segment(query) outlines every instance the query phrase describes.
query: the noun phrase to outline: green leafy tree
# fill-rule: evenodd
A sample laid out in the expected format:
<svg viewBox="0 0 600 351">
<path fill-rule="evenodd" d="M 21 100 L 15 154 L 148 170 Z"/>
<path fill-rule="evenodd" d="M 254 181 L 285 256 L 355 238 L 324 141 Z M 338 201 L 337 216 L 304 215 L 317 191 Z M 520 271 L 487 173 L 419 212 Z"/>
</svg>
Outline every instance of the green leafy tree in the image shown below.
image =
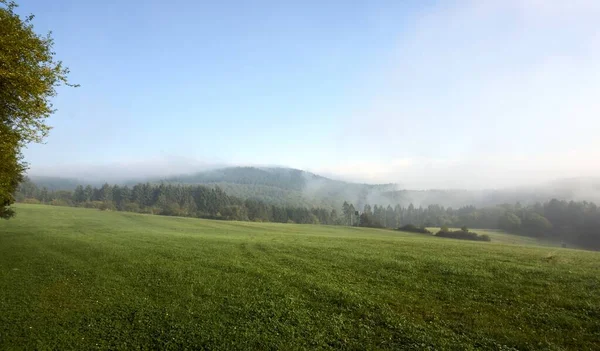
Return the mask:
<svg viewBox="0 0 600 351">
<path fill-rule="evenodd" d="M 548 232 L 552 229 L 552 224 L 543 216 L 535 212 L 531 212 L 526 214 L 522 220 L 522 227 L 525 232 L 532 235 L 541 237 L 546 236 Z"/>
<path fill-rule="evenodd" d="M 499 220 L 499 228 L 510 232 L 518 232 L 521 227 L 521 219 L 515 214 L 511 212 L 506 212 Z"/>
<path fill-rule="evenodd" d="M 75 188 L 73 196 L 73 201 L 78 204 L 86 201 L 86 197 L 85 192 L 83 186 L 79 185 Z"/>
<path fill-rule="evenodd" d="M 14 211 L 9 207 L 15 200 L 14 194 L 19 184 L 23 179 L 23 174 L 25 167 L 20 161 L 21 158 L 19 150 L 16 146 L 19 142 L 18 134 L 10 129 L 7 125 L 0 124 L 0 218 L 8 219 L 14 215 Z"/>
<path fill-rule="evenodd" d="M 42 142 L 51 128 L 44 122 L 54 111 L 51 100 L 56 94 L 56 87 L 63 85 L 73 86 L 67 81 L 68 69 L 64 67 L 61 61 L 56 61 L 53 49 L 53 40 L 50 34 L 42 36 L 35 32 L 32 23 L 34 17 L 32 14 L 22 19 L 15 11 L 17 6 L 14 1 L 0 0 L 0 197 L 0 217 L 9 218 L 15 214 L 9 207 L 14 201 L 14 193 L 22 179 L 27 165 L 22 161 L 21 152 L 22 147 L 31 142 Z"/>
<path fill-rule="evenodd" d="M 352 215 L 352 210 L 350 207 L 349 203 L 346 201 L 345 200 L 342 206 L 342 212 L 344 220 L 343 224 L 348 225 L 350 224 Z"/>
</svg>

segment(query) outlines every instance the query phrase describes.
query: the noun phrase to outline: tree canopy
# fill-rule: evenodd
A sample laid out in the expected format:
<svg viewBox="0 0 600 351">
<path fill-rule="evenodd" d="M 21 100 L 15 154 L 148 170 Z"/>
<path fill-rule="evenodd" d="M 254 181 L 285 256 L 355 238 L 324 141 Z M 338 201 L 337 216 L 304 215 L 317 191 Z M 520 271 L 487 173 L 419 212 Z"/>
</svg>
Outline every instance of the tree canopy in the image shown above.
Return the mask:
<svg viewBox="0 0 600 351">
<path fill-rule="evenodd" d="M 51 100 L 56 94 L 56 88 L 62 85 L 72 86 L 67 79 L 69 71 L 61 62 L 56 60 L 52 49 L 54 43 L 50 33 L 43 36 L 36 33 L 33 27 L 33 14 L 22 19 L 15 11 L 17 5 L 14 1 L 0 0 L 0 166 L 0 217 L 9 218 L 15 213 L 8 208 L 14 201 L 14 191 L 22 179 L 26 166 L 21 157 L 21 148 L 29 142 L 42 142 L 50 130 L 50 126 L 46 124 L 46 120 L 54 111 Z"/>
</svg>

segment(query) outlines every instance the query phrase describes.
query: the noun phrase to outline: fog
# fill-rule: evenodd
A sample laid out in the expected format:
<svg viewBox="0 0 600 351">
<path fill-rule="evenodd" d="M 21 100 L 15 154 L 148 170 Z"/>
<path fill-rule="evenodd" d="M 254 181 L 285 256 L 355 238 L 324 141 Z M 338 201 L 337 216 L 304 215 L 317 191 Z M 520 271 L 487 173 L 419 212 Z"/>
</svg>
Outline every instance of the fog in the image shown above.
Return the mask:
<svg viewBox="0 0 600 351">
<path fill-rule="evenodd" d="M 139 160 L 125 161 L 101 164 L 95 163 L 77 163 L 61 162 L 57 164 L 49 165 L 43 165 L 31 164 L 27 175 L 34 176 L 68 178 L 76 179 L 82 182 L 97 183 L 109 182 L 110 183 L 121 183 L 129 181 L 138 181 L 153 180 L 186 174 L 190 174 L 230 166 L 225 163 L 211 162 L 206 162 L 185 157 L 174 156 L 158 157 L 146 160 Z"/>
<path fill-rule="evenodd" d="M 442 188 L 438 187 L 424 188 L 406 186 L 411 182 L 377 182 L 378 178 L 370 179 L 354 178 L 349 174 L 310 173 L 274 165 L 238 165 L 255 168 L 277 175 L 271 179 L 256 175 L 241 174 L 235 177 L 236 165 L 218 164 L 210 164 L 184 159 L 173 159 L 121 164 L 65 167 L 60 170 L 43 170 L 35 172 L 30 170 L 29 174 L 38 185 L 56 189 L 71 189 L 78 184 L 87 184 L 98 185 L 106 183 L 131 185 L 140 182 L 182 182 L 186 184 L 206 184 L 212 186 L 219 183 L 244 184 L 245 189 L 252 189 L 254 181 L 258 187 L 249 193 L 264 195 L 265 190 L 264 186 L 284 189 L 284 194 L 297 194 L 292 196 L 300 196 L 306 203 L 337 207 L 345 200 L 353 204 L 361 210 L 366 204 L 416 206 L 438 205 L 455 208 L 470 205 L 482 207 L 508 203 L 513 204 L 518 202 L 524 205 L 547 201 L 551 199 L 600 202 L 600 177 L 585 177 L 554 179 L 547 181 L 544 177 L 519 186 L 468 188 L 452 187 Z M 223 170 L 232 170 L 234 175 L 220 178 Z M 245 197 L 248 193 L 238 194 L 233 187 L 231 195 Z M 303 177 L 302 183 L 298 183 L 298 174 Z M 209 177 L 197 177 L 204 174 Z M 281 183 L 282 178 L 288 180 Z"/>
<path fill-rule="evenodd" d="M 355 110 L 339 139 L 340 144 L 356 144 L 356 159 L 344 159 L 316 171 L 329 174 L 342 174 L 349 179 L 377 182 L 396 182 L 408 188 L 498 188 L 537 184 L 563 178 L 600 175 L 600 139 L 595 135 L 600 128 L 600 99 L 600 35 L 597 24 L 600 13 L 600 1 L 534 1 L 510 0 L 506 1 L 461 1 L 451 5 L 441 4 L 417 20 L 407 35 L 399 41 L 397 53 L 380 72 L 379 86 L 368 89 L 365 93 L 374 92 L 368 105 Z"/>
</svg>

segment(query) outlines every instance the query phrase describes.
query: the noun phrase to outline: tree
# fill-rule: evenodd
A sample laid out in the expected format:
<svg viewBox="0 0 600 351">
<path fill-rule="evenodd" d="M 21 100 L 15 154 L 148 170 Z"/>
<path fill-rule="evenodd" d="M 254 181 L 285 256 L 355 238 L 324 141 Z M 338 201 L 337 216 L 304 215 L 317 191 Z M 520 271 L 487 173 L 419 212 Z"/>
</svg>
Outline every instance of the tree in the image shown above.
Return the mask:
<svg viewBox="0 0 600 351">
<path fill-rule="evenodd" d="M 371 214 L 367 212 L 363 212 L 359 217 L 359 219 L 358 226 L 365 227 L 369 227 L 380 228 L 384 227 L 375 216 L 374 214 Z"/>
<path fill-rule="evenodd" d="M 99 189 L 99 201 L 106 202 L 104 203 L 109 203 L 113 202 L 113 187 L 106 183 Z"/>
<path fill-rule="evenodd" d="M 0 0 L 0 197 L 0 218 L 10 218 L 15 214 L 9 207 L 14 201 L 14 192 L 21 181 L 27 165 L 22 161 L 21 148 L 31 142 L 42 142 L 51 128 L 44 122 L 54 111 L 50 99 L 56 95 L 56 87 L 63 85 L 75 86 L 68 82 L 67 77 L 69 70 L 63 66 L 62 62 L 55 60 L 53 49 L 53 40 L 50 34 L 42 36 L 35 33 L 32 25 L 33 15 L 22 18 L 15 13 L 16 3 L 6 0 Z"/>
<path fill-rule="evenodd" d="M 530 212 L 525 215 L 525 218 L 522 219 L 522 230 L 526 233 L 530 235 L 542 237 L 546 235 L 548 231 L 552 230 L 552 224 L 543 216 L 535 212 Z"/>
<path fill-rule="evenodd" d="M 93 188 L 89 185 L 87 185 L 84 189 L 84 197 L 86 202 L 89 201 L 91 201 L 93 196 L 94 192 Z"/>
<path fill-rule="evenodd" d="M 12 131 L 7 125 L 0 124 L 0 218 L 8 219 L 14 215 L 14 211 L 8 207 L 15 201 L 14 194 L 19 184 L 23 179 L 24 166 L 20 161 L 21 156 L 18 148 L 14 146 L 18 144 L 19 139 L 17 133 Z"/>
<path fill-rule="evenodd" d="M 73 196 L 73 201 L 78 204 L 85 202 L 86 200 L 85 192 L 83 186 L 79 185 L 75 188 Z"/>
<path fill-rule="evenodd" d="M 344 224 L 348 225 L 350 222 L 351 217 L 350 206 L 347 201 L 344 201 L 343 205 L 342 206 L 342 212 L 344 220 Z"/>
<path fill-rule="evenodd" d="M 357 223 L 359 219 L 360 218 L 356 218 L 356 212 L 357 212 L 353 204 L 350 204 L 349 208 L 350 216 L 350 225 L 354 226 L 359 224 Z"/>
<path fill-rule="evenodd" d="M 332 209 L 330 213 L 330 219 L 331 223 L 329 224 L 337 224 L 339 220 L 339 216 L 336 210 L 334 209 Z"/>
<path fill-rule="evenodd" d="M 516 232 L 520 229 L 521 225 L 521 220 L 518 216 L 511 212 L 506 212 L 499 220 L 499 228 L 510 232 Z"/>
</svg>

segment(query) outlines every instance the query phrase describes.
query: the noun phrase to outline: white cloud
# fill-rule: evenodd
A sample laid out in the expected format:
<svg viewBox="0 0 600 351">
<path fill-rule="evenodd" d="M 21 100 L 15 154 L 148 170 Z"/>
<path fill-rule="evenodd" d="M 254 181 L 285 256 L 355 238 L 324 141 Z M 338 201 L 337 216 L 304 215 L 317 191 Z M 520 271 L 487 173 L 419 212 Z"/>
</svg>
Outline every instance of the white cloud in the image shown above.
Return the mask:
<svg viewBox="0 0 600 351">
<path fill-rule="evenodd" d="M 538 185 L 558 179 L 567 178 L 578 178 L 587 176 L 591 174 L 600 175 L 600 164 L 590 161 L 600 156 L 595 150 L 587 153 L 574 152 L 544 153 L 530 155 L 508 154 L 494 154 L 457 159 L 400 159 L 389 162 L 385 161 L 357 161 L 341 162 L 324 167 L 312 169 L 313 172 L 341 179 L 372 183 L 398 183 L 401 187 L 412 189 L 455 188 L 464 189 L 505 188 L 520 185 Z"/>
<path fill-rule="evenodd" d="M 497 187 L 573 176 L 600 175 L 596 160 L 600 158 L 600 140 L 596 135 L 600 125 L 600 30 L 597 22 L 600 17 L 600 1 L 517 0 L 489 1 L 463 1 L 457 6 L 440 5 L 425 14 L 401 35 L 397 50 L 386 69 L 378 72 L 378 83 L 370 91 L 372 98 L 363 108 L 357 109 L 341 133 L 339 144 L 359 145 L 362 153 L 358 159 L 365 160 L 371 156 L 374 161 L 341 163 L 323 169 L 371 181 L 396 182 L 418 187 Z M 394 166 L 394 159 L 413 159 L 410 165 Z"/>
</svg>

